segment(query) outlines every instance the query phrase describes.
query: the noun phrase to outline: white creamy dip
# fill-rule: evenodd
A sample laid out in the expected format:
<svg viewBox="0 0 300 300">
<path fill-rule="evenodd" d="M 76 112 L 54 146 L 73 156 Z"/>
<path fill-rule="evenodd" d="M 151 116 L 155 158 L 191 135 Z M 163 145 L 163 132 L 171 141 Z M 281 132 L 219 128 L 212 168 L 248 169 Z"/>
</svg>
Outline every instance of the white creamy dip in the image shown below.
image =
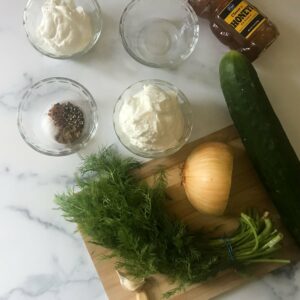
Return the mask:
<svg viewBox="0 0 300 300">
<path fill-rule="evenodd" d="M 177 95 L 172 91 L 166 92 L 157 86 L 151 85 L 145 85 L 142 91 L 129 98 L 125 99 L 119 113 L 119 126 L 123 133 L 129 140 L 132 145 L 144 151 L 161 151 L 169 149 L 177 145 L 184 132 L 184 121 Z"/>
<path fill-rule="evenodd" d="M 71 55 L 85 49 L 92 39 L 93 31 L 90 18 L 80 6 L 76 7 L 74 0 L 46 0 L 42 8 L 42 19 L 37 31 L 37 36 L 40 40 L 40 47 L 51 54 L 58 55 Z"/>
</svg>

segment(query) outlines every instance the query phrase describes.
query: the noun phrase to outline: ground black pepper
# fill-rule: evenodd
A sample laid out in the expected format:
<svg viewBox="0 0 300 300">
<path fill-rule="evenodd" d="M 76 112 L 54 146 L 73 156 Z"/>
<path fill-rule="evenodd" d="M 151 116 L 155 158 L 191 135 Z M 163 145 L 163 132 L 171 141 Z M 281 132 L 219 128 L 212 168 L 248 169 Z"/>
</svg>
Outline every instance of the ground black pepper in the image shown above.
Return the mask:
<svg viewBox="0 0 300 300">
<path fill-rule="evenodd" d="M 69 102 L 64 103 L 57 103 L 50 109 L 48 113 L 49 117 L 53 120 L 55 126 L 58 130 L 58 132 L 55 136 L 56 141 L 63 144 L 69 144 L 74 142 L 79 139 L 82 133 L 84 126 L 85 121 L 84 119 L 84 115 L 81 109 L 77 106 Z"/>
</svg>

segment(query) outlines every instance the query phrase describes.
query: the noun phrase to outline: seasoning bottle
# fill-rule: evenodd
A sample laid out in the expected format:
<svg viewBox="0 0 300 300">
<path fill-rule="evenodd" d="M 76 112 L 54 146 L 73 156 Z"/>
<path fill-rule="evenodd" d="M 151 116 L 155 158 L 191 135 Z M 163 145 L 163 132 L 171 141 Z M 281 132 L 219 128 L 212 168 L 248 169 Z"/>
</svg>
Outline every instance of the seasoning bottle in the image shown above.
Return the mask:
<svg viewBox="0 0 300 300">
<path fill-rule="evenodd" d="M 279 34 L 278 30 L 272 22 L 254 6 L 247 1 L 243 0 L 189 0 L 189 2 L 196 12 L 198 16 L 206 18 L 210 21 L 210 25 L 211 29 L 217 38 L 224 44 L 233 49 L 238 51 L 247 56 L 250 61 L 254 61 L 259 56 L 261 52 L 268 48 L 272 44 Z"/>
</svg>

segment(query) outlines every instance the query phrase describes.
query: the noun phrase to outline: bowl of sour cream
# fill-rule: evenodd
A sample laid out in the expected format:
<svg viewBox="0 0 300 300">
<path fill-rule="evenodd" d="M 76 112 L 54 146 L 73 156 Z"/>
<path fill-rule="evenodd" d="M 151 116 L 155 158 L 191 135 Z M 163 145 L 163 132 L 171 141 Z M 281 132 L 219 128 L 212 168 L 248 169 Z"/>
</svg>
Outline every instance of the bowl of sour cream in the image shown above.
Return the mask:
<svg viewBox="0 0 300 300">
<path fill-rule="evenodd" d="M 138 82 L 132 85 L 125 90 L 119 98 L 115 106 L 113 118 L 115 132 L 122 144 L 131 152 L 139 156 L 147 158 L 155 158 L 167 156 L 176 152 L 188 141 L 192 130 L 192 111 L 188 100 L 181 90 L 170 83 L 160 80 L 152 79 Z"/>
<path fill-rule="evenodd" d="M 54 58 L 67 59 L 87 53 L 97 42 L 100 36 L 102 28 L 102 16 L 100 6 L 96 0 L 76 0 L 76 4 L 74 0 L 29 0 L 24 10 L 23 21 L 27 37 L 34 48 L 44 55 Z"/>
</svg>

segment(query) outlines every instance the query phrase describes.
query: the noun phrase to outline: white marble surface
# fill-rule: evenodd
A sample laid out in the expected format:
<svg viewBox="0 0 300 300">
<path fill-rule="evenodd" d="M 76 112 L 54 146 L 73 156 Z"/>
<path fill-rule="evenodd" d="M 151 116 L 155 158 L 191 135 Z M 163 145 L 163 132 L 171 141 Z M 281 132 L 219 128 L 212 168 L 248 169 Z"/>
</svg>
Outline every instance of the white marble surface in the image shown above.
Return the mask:
<svg viewBox="0 0 300 300">
<path fill-rule="evenodd" d="M 112 128 L 112 113 L 114 103 L 119 95 L 128 85 L 141 79 L 154 78 L 168 80 L 183 90 L 191 101 L 195 115 L 195 123 L 192 139 L 196 138 L 221 128 L 231 123 L 220 89 L 218 79 L 218 62 L 221 56 L 226 50 L 211 34 L 206 23 L 201 21 L 201 39 L 193 56 L 176 70 L 170 71 L 147 68 L 132 60 L 123 49 L 118 32 L 118 22 L 121 12 L 128 1 L 112 0 L 101 0 L 104 16 L 104 30 L 100 41 L 92 52 L 77 60 L 63 61 L 55 60 L 44 57 L 35 51 L 27 41 L 22 24 L 22 15 L 26 0 L 1 0 L 0 16 L 0 126 L 1 137 L 0 176 L 1 191 L 0 202 L 0 300 L 95 300 L 106 299 L 101 283 L 79 235 L 74 233 L 75 226 L 66 222 L 55 208 L 53 201 L 54 194 L 64 191 L 66 186 L 72 184 L 72 175 L 80 161 L 78 155 L 61 158 L 47 157 L 35 152 L 24 143 L 19 134 L 16 123 L 17 106 L 24 91 L 34 82 L 50 76 L 65 76 L 78 81 L 87 87 L 94 96 L 99 106 L 100 126 L 95 140 L 82 152 L 89 153 L 100 146 L 118 142 Z M 292 143 L 300 158 L 300 128 L 299 124 L 300 106 L 299 96 L 300 92 L 300 20 L 299 16 L 300 6 L 299 0 L 271 0 L 259 1 L 254 1 L 269 15 L 278 26 L 281 32 L 279 40 L 256 62 L 256 66 L 274 107 Z M 221 297 L 218 299 L 244 299 L 292 300 L 300 299 L 300 269 L 299 265 L 273 274 Z"/>
</svg>

